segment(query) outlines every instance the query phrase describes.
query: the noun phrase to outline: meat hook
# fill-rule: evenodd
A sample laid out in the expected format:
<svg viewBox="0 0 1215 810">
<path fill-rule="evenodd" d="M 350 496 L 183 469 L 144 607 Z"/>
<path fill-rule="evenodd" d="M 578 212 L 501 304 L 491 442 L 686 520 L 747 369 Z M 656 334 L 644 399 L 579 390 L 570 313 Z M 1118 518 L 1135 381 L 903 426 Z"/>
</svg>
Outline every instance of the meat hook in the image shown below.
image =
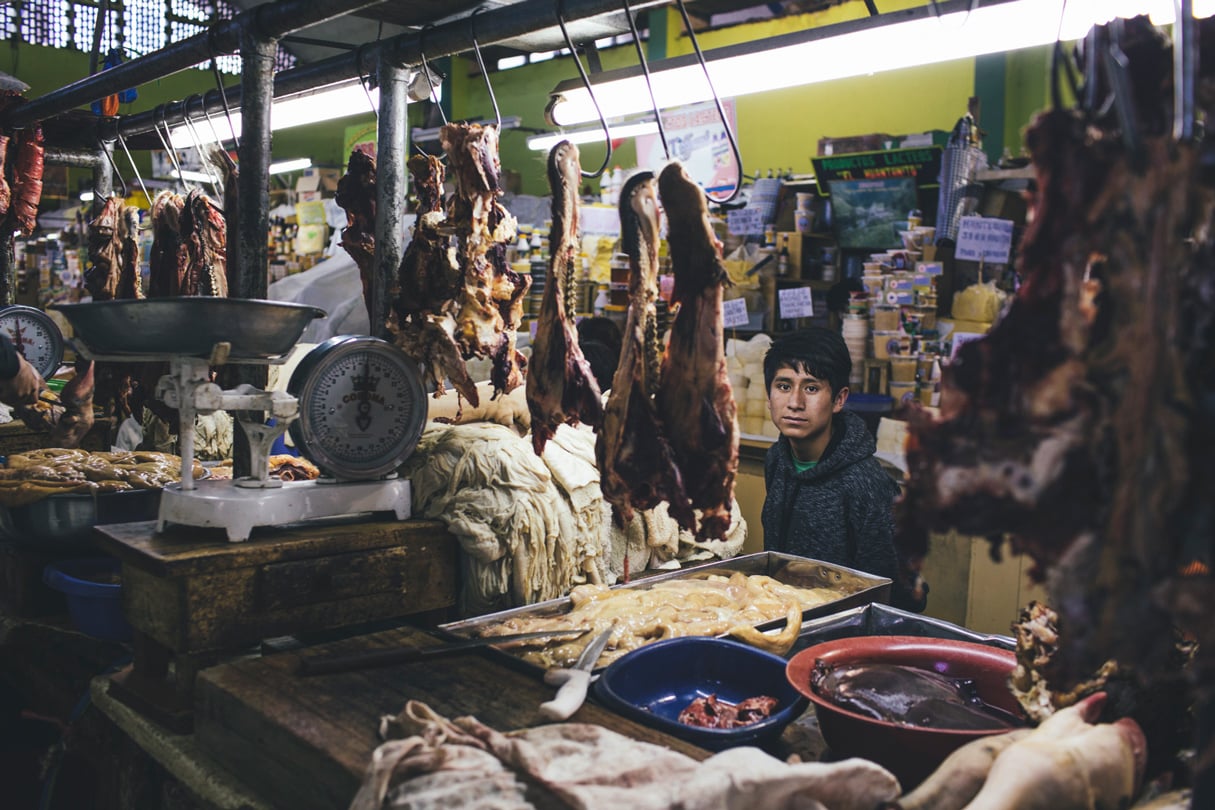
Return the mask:
<svg viewBox="0 0 1215 810">
<path fill-rule="evenodd" d="M 494 113 L 497 128 L 500 134 L 502 127 L 502 122 L 499 108 L 485 64 L 477 38 L 475 18 L 477 14 L 485 10 L 484 6 L 479 6 L 468 16 L 470 33 L 474 54 L 480 70 L 483 75 Z"/>
<path fill-rule="evenodd" d="M 707 82 L 737 165 L 738 179 L 729 195 L 721 199 L 715 198 L 706 191 L 706 197 L 713 203 L 721 204 L 729 202 L 737 197 L 741 190 L 743 174 L 743 164 L 739 147 L 736 137 L 728 121 L 720 98 L 713 84 L 709 70 L 696 36 L 683 0 L 675 0 L 684 23 L 685 28 Z"/>
<path fill-rule="evenodd" d="M 211 56 L 211 70 L 216 82 L 234 145 L 237 150 L 240 148 L 238 135 L 233 124 L 232 115 L 215 56 Z"/>
<path fill-rule="evenodd" d="M 434 24 L 428 23 L 423 25 L 418 34 L 418 45 L 423 75 L 427 83 L 432 102 L 437 108 L 445 126 L 449 123 L 441 103 L 437 97 L 435 90 L 436 86 L 425 53 L 425 38 L 427 31 L 434 28 Z M 440 74 L 440 82 L 444 77 Z"/>
<path fill-rule="evenodd" d="M 131 167 L 133 173 L 148 204 L 151 205 L 152 199 L 148 192 L 131 154 L 125 142 L 125 138 L 119 133 L 116 140 L 121 147 Z"/>
<path fill-rule="evenodd" d="M 1140 168 L 1144 157 L 1140 135 L 1138 130 L 1137 115 L 1129 73 L 1129 59 L 1121 47 L 1121 42 L 1123 27 L 1121 19 L 1110 24 L 1111 35 L 1109 44 L 1103 55 L 1105 66 L 1113 92 L 1114 104 L 1122 134 L 1122 139 L 1133 167 Z"/>
<path fill-rule="evenodd" d="M 169 129 L 164 109 L 164 104 L 157 106 L 154 112 L 153 129 L 166 151 L 170 161 L 177 172 L 177 178 L 182 184 L 184 188 L 186 184 L 182 175 L 182 171 L 174 150 L 172 148 L 170 142 L 165 134 L 162 134 L 155 118 L 158 116 L 165 125 L 166 133 L 168 133 Z"/>
<path fill-rule="evenodd" d="M 1174 107 L 1173 136 L 1179 142 L 1188 142 L 1194 139 L 1195 117 L 1195 91 L 1198 50 L 1192 0 L 1174 0 L 1176 19 L 1174 30 L 1173 59 L 1174 65 Z"/>
<path fill-rule="evenodd" d="M 623 0 L 626 18 L 628 22 L 631 35 L 634 43 L 655 115 L 655 120 L 665 156 L 669 162 L 671 156 L 662 117 L 652 85 L 648 64 L 631 9 L 629 0 Z"/>
<path fill-rule="evenodd" d="M 557 0 L 556 13 L 558 24 L 569 49 L 572 57 L 598 115 L 604 132 L 606 147 L 606 153 L 602 164 L 599 169 L 593 172 L 581 171 L 581 176 L 588 178 L 600 177 L 607 169 L 610 163 L 613 152 L 611 133 L 608 124 L 596 97 L 588 75 L 579 58 L 576 49 L 567 29 L 564 19 L 564 0 Z"/>
<path fill-rule="evenodd" d="M 113 176 L 117 179 L 122 186 L 123 192 L 122 196 L 125 198 L 128 192 L 128 187 L 117 166 L 112 153 L 112 149 L 106 147 L 103 141 L 99 137 L 98 144 L 102 151 L 106 156 L 111 168 Z M 100 201 L 95 188 L 94 190 L 94 199 L 98 201 L 97 204 L 101 204 L 105 201 Z M 119 139 L 121 142 L 121 135 Z"/>
<path fill-rule="evenodd" d="M 363 69 L 363 55 L 364 49 L 371 43 L 363 43 L 357 48 L 356 62 L 356 66 L 360 85 L 364 91 L 372 111 L 375 115 L 378 123 L 379 119 L 379 105 L 374 102 L 370 94 L 370 88 L 372 79 L 369 71 L 365 73 Z M 376 79 L 378 83 L 378 73 Z"/>
<path fill-rule="evenodd" d="M 189 112 L 189 103 L 192 98 L 199 98 L 201 103 L 201 96 L 196 94 L 185 99 L 183 103 L 183 120 L 200 161 L 200 165 L 204 173 L 211 178 L 210 182 L 214 189 L 222 193 L 222 179 L 212 171 L 214 167 L 202 150 L 202 140 L 195 127 Z"/>
</svg>

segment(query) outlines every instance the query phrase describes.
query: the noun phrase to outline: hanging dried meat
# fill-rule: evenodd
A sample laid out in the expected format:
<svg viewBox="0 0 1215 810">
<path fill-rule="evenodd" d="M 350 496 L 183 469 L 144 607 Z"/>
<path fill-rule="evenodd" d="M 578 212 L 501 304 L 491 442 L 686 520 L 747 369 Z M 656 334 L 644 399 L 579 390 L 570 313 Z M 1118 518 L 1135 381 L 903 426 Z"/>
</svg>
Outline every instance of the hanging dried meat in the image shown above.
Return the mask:
<svg viewBox="0 0 1215 810">
<path fill-rule="evenodd" d="M 110 197 L 104 204 L 100 213 L 88 226 L 88 254 L 91 265 L 84 273 L 84 285 L 95 301 L 142 298 L 140 271 L 140 252 L 138 235 L 139 221 L 139 209 L 125 204 L 121 197 Z"/>
<path fill-rule="evenodd" d="M 488 357 L 492 360 L 491 377 L 495 397 L 509 392 L 523 383 L 523 370 L 527 360 L 515 349 L 515 333 L 522 320 L 523 302 L 530 284 L 530 275 L 517 273 L 507 265 L 506 251 L 516 235 L 516 221 L 498 200 L 501 194 L 497 127 L 472 124 L 448 124 L 440 130 L 440 139 L 447 156 L 456 191 L 448 202 L 447 223 L 457 237 L 457 260 L 463 276 L 463 289 L 459 298 L 455 337 L 464 357 Z"/>
<path fill-rule="evenodd" d="M 1054 109 L 1038 117 L 1026 134 L 1037 181 L 1029 202 L 1032 218 L 1018 253 L 1022 287 L 986 338 L 963 346 L 943 378 L 941 421 L 914 419 L 908 444 L 909 483 L 899 510 L 898 546 L 906 557 L 926 554 L 928 530 L 950 528 L 991 537 L 997 554 L 1007 533 L 1012 551 L 1030 555 L 1058 613 L 1058 646 L 1039 674 L 1055 693 L 1066 693 L 1111 663 L 1134 683 L 1161 691 L 1197 697 L 1210 704 L 1215 676 L 1215 594 L 1210 571 L 1215 559 L 1215 465 L 1215 421 L 1210 410 L 1215 390 L 1215 208 L 1208 145 L 1176 141 L 1171 137 L 1172 57 L 1161 35 L 1142 18 L 1099 30 L 1098 48 L 1117 38 L 1130 66 L 1099 74 L 1096 98 L 1111 89 L 1112 104 L 1089 110 Z M 1215 112 L 1215 62 L 1202 58 L 1196 97 L 1207 121 Z M 1185 675 L 1179 671 L 1175 628 L 1198 642 L 1198 655 Z M 1149 749 L 1177 750 L 1156 738 L 1142 701 L 1134 714 L 1149 734 Z M 1215 20 L 1200 22 L 1202 50 L 1215 50 Z M 1215 758 L 1210 747 L 1195 759 L 1208 769 Z"/>
<path fill-rule="evenodd" d="M 343 229 L 340 243 L 354 261 L 359 270 L 365 304 L 369 313 L 374 274 L 375 251 L 376 187 L 376 165 L 374 159 L 365 153 L 355 149 L 350 155 L 346 172 L 338 183 L 334 201 L 347 213 L 347 226 Z"/>
<path fill-rule="evenodd" d="M 441 207 L 444 170 L 440 161 L 434 156 L 416 155 L 407 162 L 418 198 L 417 218 L 412 238 L 403 255 L 397 281 L 397 294 L 393 301 L 393 309 L 396 315 L 395 342 L 410 356 L 422 364 L 426 378 L 435 387 L 435 397 L 445 394 L 445 379 L 450 379 L 458 394 L 475 406 L 479 405 L 479 395 L 455 340 L 457 297 L 462 293 L 462 275 L 456 259 L 456 250 Z"/>
<path fill-rule="evenodd" d="M 8 135 L 0 134 L 0 219 L 5 216 L 10 206 L 12 189 L 6 178 L 6 173 L 4 170 L 8 146 L 10 139 Z"/>
<path fill-rule="evenodd" d="M 41 127 L 21 130 L 12 138 L 8 150 L 12 157 L 11 190 L 2 229 L 5 238 L 15 232 L 25 236 L 31 235 L 37 226 L 37 213 L 42 194 L 45 151 Z"/>
<path fill-rule="evenodd" d="M 656 405 L 682 477 L 684 490 L 693 507 L 702 511 L 699 528 L 672 509 L 672 513 L 685 529 L 695 530 L 698 539 L 723 538 L 729 527 L 739 449 L 736 407 L 726 369 L 721 291 L 729 279 L 721 256 L 721 247 L 711 228 L 704 191 L 692 181 L 679 163 L 671 163 L 659 174 L 659 194 L 668 219 L 668 241 L 674 276 L 673 304 L 679 305 L 662 365 Z"/>
<path fill-rule="evenodd" d="M 579 346 L 574 319 L 577 290 L 574 271 L 579 252 L 579 195 L 581 168 L 577 146 L 564 140 L 551 149 L 548 160 L 548 178 L 552 193 L 549 267 L 527 378 L 527 400 L 530 413 L 533 447 L 540 454 L 560 424 L 576 425 L 581 422 L 596 426 L 602 422 L 603 406 L 597 382 Z"/>
<path fill-rule="evenodd" d="M 162 192 L 152 204 L 153 245 L 149 259 L 150 272 L 148 297 L 209 296 L 226 297 L 228 293 L 227 276 L 227 225 L 224 215 L 207 195 L 198 189 L 192 189 L 184 198 L 172 191 Z"/>
<path fill-rule="evenodd" d="M 612 506 L 617 523 L 629 523 L 635 510 L 648 510 L 667 500 L 670 514 L 687 527 L 696 522 L 670 445 L 664 434 L 653 398 L 658 389 L 661 355 L 657 324 L 659 225 L 658 185 L 650 171 L 632 175 L 622 188 L 619 202 L 622 246 L 629 260 L 629 308 L 623 336 L 621 357 L 614 375 L 596 450 L 603 496 Z"/>
</svg>

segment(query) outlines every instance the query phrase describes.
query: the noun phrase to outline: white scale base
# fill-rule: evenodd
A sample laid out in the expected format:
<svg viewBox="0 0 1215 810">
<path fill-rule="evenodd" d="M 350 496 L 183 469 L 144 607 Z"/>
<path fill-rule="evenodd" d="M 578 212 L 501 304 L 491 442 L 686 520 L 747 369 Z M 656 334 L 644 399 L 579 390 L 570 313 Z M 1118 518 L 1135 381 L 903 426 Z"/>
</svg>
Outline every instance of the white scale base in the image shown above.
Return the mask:
<svg viewBox="0 0 1215 810">
<path fill-rule="evenodd" d="M 400 478 L 361 482 L 307 481 L 290 481 L 264 488 L 235 486 L 232 481 L 195 481 L 193 490 L 183 490 L 178 483 L 163 488 L 157 523 L 157 533 L 170 523 L 199 527 L 226 529 L 229 542 L 242 542 L 248 539 L 254 526 L 277 526 L 320 518 L 360 515 L 375 512 L 393 512 L 399 521 L 411 517 L 411 489 L 409 480 Z"/>
</svg>

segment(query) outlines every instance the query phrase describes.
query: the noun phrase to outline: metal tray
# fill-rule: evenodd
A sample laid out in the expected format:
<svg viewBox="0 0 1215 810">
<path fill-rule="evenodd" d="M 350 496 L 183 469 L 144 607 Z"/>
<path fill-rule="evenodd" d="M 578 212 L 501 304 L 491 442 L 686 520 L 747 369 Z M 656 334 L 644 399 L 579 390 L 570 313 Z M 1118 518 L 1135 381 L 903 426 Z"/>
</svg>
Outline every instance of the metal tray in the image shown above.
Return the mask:
<svg viewBox="0 0 1215 810">
<path fill-rule="evenodd" d="M 18 507 L 0 507 L 0 533 L 20 545 L 46 550 L 80 549 L 89 547 L 93 527 L 97 525 L 153 520 L 157 518 L 162 489 L 145 489 L 106 493 L 88 493 L 52 495 Z"/>
<path fill-rule="evenodd" d="M 681 579 L 703 579 L 713 575 L 729 576 L 737 572 L 749 575 L 766 575 L 786 584 L 802 587 L 830 587 L 842 593 L 839 598 L 803 611 L 803 622 L 874 602 L 889 602 L 891 580 L 818 560 L 775 552 L 759 552 L 645 577 L 612 588 L 647 589 L 660 582 Z M 505 610 L 438 626 L 439 630 L 453 637 L 463 639 L 481 637 L 484 629 L 506 619 L 521 616 L 553 616 L 568 613 L 572 606 L 568 596 L 522 607 Z M 490 648 L 491 652 L 534 672 L 540 672 L 540 668 L 503 650 Z M 756 625 L 760 631 L 783 627 L 786 623 L 784 617 Z"/>
<path fill-rule="evenodd" d="M 49 305 L 62 313 L 72 326 L 77 346 L 90 357 L 168 358 L 179 356 L 210 357 L 216 344 L 227 342 L 230 346 L 230 360 L 268 360 L 289 354 L 311 320 L 328 316 L 324 310 L 312 306 L 265 300 L 200 297 L 180 297 Z"/>
</svg>

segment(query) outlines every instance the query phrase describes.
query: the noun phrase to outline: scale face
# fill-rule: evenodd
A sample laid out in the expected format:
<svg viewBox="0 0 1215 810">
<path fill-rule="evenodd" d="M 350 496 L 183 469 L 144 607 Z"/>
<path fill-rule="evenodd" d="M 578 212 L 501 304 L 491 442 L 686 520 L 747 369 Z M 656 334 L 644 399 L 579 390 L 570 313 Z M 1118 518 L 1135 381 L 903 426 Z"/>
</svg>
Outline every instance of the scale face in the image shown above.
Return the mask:
<svg viewBox="0 0 1215 810">
<path fill-rule="evenodd" d="M 56 322 L 40 309 L 22 305 L 13 305 L 0 310 L 0 330 L 8 335 L 28 362 L 35 368 L 44 379 L 50 379 L 58 370 L 62 361 L 64 350 L 63 335 Z"/>
<path fill-rule="evenodd" d="M 365 336 L 337 336 L 317 346 L 299 363 L 286 389 L 299 400 L 300 413 L 289 429 L 297 445 L 326 472 L 342 480 L 369 480 L 391 473 L 413 452 L 424 428 L 427 414 L 426 396 L 418 368 L 401 350 L 383 340 Z"/>
</svg>

